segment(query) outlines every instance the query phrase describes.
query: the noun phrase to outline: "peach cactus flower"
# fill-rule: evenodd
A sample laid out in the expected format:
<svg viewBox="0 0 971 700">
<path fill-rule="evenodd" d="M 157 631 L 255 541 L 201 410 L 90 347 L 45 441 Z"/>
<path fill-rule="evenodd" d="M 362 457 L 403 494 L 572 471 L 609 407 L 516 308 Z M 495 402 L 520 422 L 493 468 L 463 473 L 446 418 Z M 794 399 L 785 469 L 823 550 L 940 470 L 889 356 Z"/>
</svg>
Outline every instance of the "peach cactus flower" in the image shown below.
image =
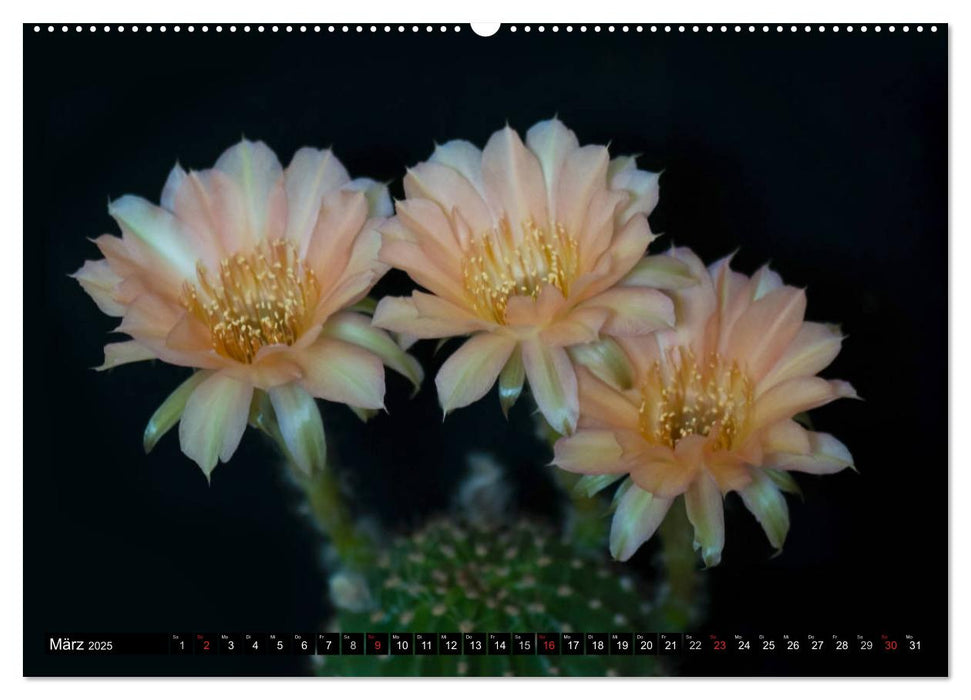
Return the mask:
<svg viewBox="0 0 971 700">
<path fill-rule="evenodd" d="M 298 467 L 307 472 L 323 464 L 325 446 L 323 426 L 313 397 L 344 403 L 362 412 L 384 407 L 384 363 L 420 383 L 422 370 L 385 332 L 371 326 L 369 317 L 353 310 L 388 268 L 377 259 L 381 241 L 377 227 L 392 210 L 386 187 L 367 179 L 351 180 L 345 168 L 329 150 L 299 149 L 285 170 L 265 143 L 244 141 L 224 152 L 211 170 L 187 172 L 177 164 L 166 182 L 159 207 L 130 194 L 109 203 L 109 212 L 121 228 L 122 236 L 104 235 L 95 240 L 105 259 L 87 262 L 74 275 L 104 313 L 123 319 L 116 330 L 132 339 L 106 345 L 103 369 L 152 358 L 199 370 L 171 395 L 151 420 L 144 436 L 147 450 L 180 419 L 181 449 L 209 475 L 218 460 L 227 461 L 237 448 L 256 400 L 269 399 L 286 449 Z"/>
<path fill-rule="evenodd" d="M 404 180 L 405 200 L 396 203 L 396 216 L 383 226 L 382 260 L 408 273 L 424 289 L 406 297 L 382 298 L 374 314 L 375 325 L 416 338 L 471 336 L 445 363 L 436 378 L 439 400 L 445 413 L 480 399 L 498 379 L 503 410 L 513 405 L 527 378 L 537 404 L 548 422 L 560 433 L 572 433 L 578 418 L 577 377 L 568 349 L 608 336 L 639 336 L 673 323 L 672 302 L 661 292 L 635 283 L 618 284 L 641 260 L 653 237 L 646 218 L 658 200 L 658 174 L 638 170 L 632 157 L 611 160 L 606 146 L 580 146 L 575 134 L 555 119 L 538 123 L 527 132 L 525 145 L 509 126 L 493 134 L 483 150 L 466 141 L 452 141 L 437 147 L 430 159 L 409 170 Z"/>
<path fill-rule="evenodd" d="M 781 491 L 797 489 L 787 471 L 829 474 L 853 465 L 848 449 L 831 435 L 806 430 L 792 417 L 838 398 L 857 396 L 849 383 L 814 376 L 831 363 L 841 349 L 840 331 L 829 325 L 804 321 L 805 291 L 784 285 L 778 275 L 764 266 L 751 278 L 731 270 L 726 258 L 707 269 L 691 251 L 681 248 L 667 253 L 688 265 L 699 284 L 671 292 L 678 315 L 678 327 L 646 337 L 620 340 L 634 368 L 635 384 L 629 391 L 614 389 L 582 369 L 579 374 L 581 417 L 577 433 L 556 443 L 554 463 L 569 471 L 588 474 L 583 483 L 591 493 L 627 476 L 616 495 L 609 547 L 614 557 L 625 561 L 656 531 L 677 496 L 682 496 L 695 533 L 695 546 L 709 567 L 719 562 L 724 541 L 723 495 L 735 490 L 763 527 L 772 546 L 781 548 L 789 527 L 788 509 Z"/>
</svg>

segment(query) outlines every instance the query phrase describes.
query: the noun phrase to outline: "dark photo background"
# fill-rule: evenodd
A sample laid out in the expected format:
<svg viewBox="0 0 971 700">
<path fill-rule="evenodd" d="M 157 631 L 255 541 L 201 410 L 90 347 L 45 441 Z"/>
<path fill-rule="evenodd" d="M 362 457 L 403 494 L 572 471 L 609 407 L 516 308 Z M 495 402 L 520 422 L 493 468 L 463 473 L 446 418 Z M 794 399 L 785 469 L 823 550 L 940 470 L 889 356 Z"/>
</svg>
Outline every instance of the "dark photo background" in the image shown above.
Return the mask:
<svg viewBox="0 0 971 700">
<path fill-rule="evenodd" d="M 852 381 L 865 402 L 842 401 L 814 412 L 815 428 L 838 435 L 852 450 L 859 470 L 828 477 L 798 476 L 806 500 L 790 499 L 792 525 L 784 553 L 775 558 L 753 518 L 729 496 L 724 563 L 704 573 L 711 597 L 708 629 L 730 632 L 911 632 L 923 639 L 923 658 L 908 673 L 947 673 L 947 72 L 947 29 L 907 33 L 722 33 L 520 32 L 479 38 L 465 25 L 460 32 L 271 33 L 267 32 L 102 32 L 37 33 L 25 26 L 25 334 L 24 653 L 26 674 L 304 673 L 301 658 L 51 657 L 42 652 L 46 632 L 311 631 L 328 611 L 315 534 L 293 511 L 298 498 L 283 482 L 272 450 L 250 431 L 233 461 L 215 469 L 211 487 L 170 434 L 146 457 L 140 438 L 148 417 L 188 371 L 154 362 L 94 373 L 114 325 L 67 275 L 98 253 L 88 239 L 117 229 L 106 212 L 106 200 L 131 192 L 156 202 L 171 165 L 204 169 L 241 136 L 267 141 L 285 164 L 299 146 L 332 146 L 353 175 L 388 180 L 398 195 L 404 167 L 428 158 L 435 142 L 464 137 L 480 145 L 507 121 L 520 132 L 557 113 L 584 143 L 610 143 L 612 154 L 638 153 L 642 167 L 664 171 L 652 228 L 665 234 L 652 249 L 685 243 L 709 261 L 738 249 L 735 266 L 748 274 L 769 260 L 788 283 L 808 287 L 808 319 L 841 323 L 849 339 L 826 375 Z M 388 414 L 362 426 L 346 409 L 328 405 L 325 416 L 333 459 L 356 494 L 360 510 L 390 530 L 406 528 L 446 505 L 470 450 L 490 451 L 506 464 L 524 510 L 549 511 L 555 494 L 545 470 L 550 455 L 530 435 L 525 401 L 507 424 L 494 395 L 441 421 L 431 380 L 443 359 L 425 342 L 418 351 L 429 377 L 414 401 L 400 378 L 389 379 Z M 819 664 L 818 673 L 901 673 L 900 665 Z M 409 281 L 392 273 L 376 291 L 404 292 Z M 766 661 L 762 673 L 791 673 L 786 661 Z M 649 544 L 631 562 L 644 568 L 655 553 Z M 685 667 L 687 673 L 714 672 L 700 663 Z"/>
</svg>

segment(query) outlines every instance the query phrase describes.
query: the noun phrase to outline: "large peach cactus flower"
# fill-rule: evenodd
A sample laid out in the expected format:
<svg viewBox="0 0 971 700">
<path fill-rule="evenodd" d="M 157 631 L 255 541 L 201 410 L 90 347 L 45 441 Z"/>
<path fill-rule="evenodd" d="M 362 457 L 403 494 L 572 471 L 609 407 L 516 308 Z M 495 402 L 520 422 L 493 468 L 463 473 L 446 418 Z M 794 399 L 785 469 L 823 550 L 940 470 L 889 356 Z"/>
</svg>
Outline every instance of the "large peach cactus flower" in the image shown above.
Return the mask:
<svg viewBox="0 0 971 700">
<path fill-rule="evenodd" d="M 147 450 L 181 418 L 179 434 L 183 451 L 209 475 L 219 459 L 226 462 L 237 449 L 255 399 L 268 399 L 286 449 L 298 467 L 308 472 L 324 462 L 324 429 L 313 397 L 344 403 L 360 411 L 383 408 L 385 363 L 419 383 L 422 369 L 383 331 L 373 328 L 368 317 L 352 310 L 388 268 L 377 259 L 381 241 L 377 228 L 392 209 L 385 187 L 370 180 L 351 180 L 342 164 L 328 150 L 300 149 L 285 170 L 266 144 L 244 141 L 224 152 L 213 169 L 189 173 L 176 165 L 166 182 L 159 207 L 130 194 L 109 203 L 109 212 L 121 228 L 122 236 L 104 235 L 95 240 L 105 259 L 88 262 L 74 275 L 104 313 L 123 319 L 116 330 L 132 339 L 106 345 L 103 369 L 151 358 L 199 370 L 177 389 L 152 418 L 144 437 Z"/>
<path fill-rule="evenodd" d="M 640 262 L 653 237 L 646 218 L 658 200 L 657 174 L 637 170 L 633 158 L 610 159 L 606 146 L 580 146 L 574 133 L 556 119 L 536 124 L 527 132 L 525 145 L 510 127 L 494 133 L 482 151 L 467 141 L 453 141 L 437 147 L 429 160 L 409 170 L 404 180 L 405 200 L 396 203 L 396 216 L 381 228 L 385 239 L 380 259 L 405 271 L 427 291 L 415 291 L 410 298 L 382 298 L 373 317 L 375 325 L 417 338 L 471 336 L 445 363 L 435 379 L 440 402 L 445 413 L 478 400 L 498 381 L 504 410 L 518 397 L 526 379 L 545 419 L 560 433 L 572 433 L 578 418 L 577 377 L 568 349 L 609 336 L 638 336 L 673 323 L 672 303 L 664 294 L 630 280 L 622 287 L 618 284 Z"/>
<path fill-rule="evenodd" d="M 792 417 L 841 397 L 856 397 L 849 383 L 814 376 L 838 355 L 843 337 L 830 325 L 803 321 L 807 301 L 803 290 L 783 285 L 780 277 L 765 266 L 751 278 L 731 270 L 727 258 L 708 268 L 688 249 L 673 249 L 669 255 L 687 264 L 700 284 L 671 292 L 678 315 L 678 327 L 648 337 L 621 340 L 634 368 L 634 387 L 623 392 L 580 370 L 580 430 L 556 443 L 554 463 L 567 470 L 592 475 L 583 482 L 592 492 L 628 475 L 618 492 L 610 539 L 612 555 L 626 561 L 656 530 L 676 497 L 683 495 L 687 513 L 695 532 L 695 543 L 707 565 L 719 563 L 724 541 L 723 495 L 735 490 L 763 527 L 772 546 L 781 548 L 789 527 L 788 509 L 781 491 L 796 487 L 787 470 L 827 475 L 853 465 L 848 449 L 831 435 L 806 430 Z"/>
</svg>

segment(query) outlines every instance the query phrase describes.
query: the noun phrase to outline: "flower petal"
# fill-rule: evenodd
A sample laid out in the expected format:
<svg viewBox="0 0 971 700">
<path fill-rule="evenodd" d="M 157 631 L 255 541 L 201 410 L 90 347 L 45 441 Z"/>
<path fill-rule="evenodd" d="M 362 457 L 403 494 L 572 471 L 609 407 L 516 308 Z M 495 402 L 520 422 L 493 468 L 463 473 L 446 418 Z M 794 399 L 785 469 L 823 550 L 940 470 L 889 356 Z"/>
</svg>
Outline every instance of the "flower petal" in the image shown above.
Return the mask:
<svg viewBox="0 0 971 700">
<path fill-rule="evenodd" d="M 425 162 L 408 170 L 403 181 L 404 190 L 407 199 L 423 199 L 432 200 L 440 206 L 445 214 L 451 216 L 456 209 L 473 229 L 478 231 L 491 229 L 494 224 L 494 216 L 477 186 L 458 171 L 450 167 L 434 162 Z"/>
<path fill-rule="evenodd" d="M 649 255 L 638 262 L 629 274 L 623 279 L 622 284 L 629 286 L 642 286 L 656 289 L 671 290 L 684 289 L 696 285 L 698 281 L 688 264 L 670 255 Z"/>
<path fill-rule="evenodd" d="M 575 149 L 569 153 L 563 165 L 556 187 L 554 204 L 555 209 L 550 211 L 550 215 L 556 222 L 565 226 L 568 231 L 577 231 L 582 227 L 594 196 L 599 192 L 606 190 L 606 176 L 609 157 L 607 149 L 602 146 L 586 146 Z"/>
<path fill-rule="evenodd" d="M 659 498 L 632 484 L 620 499 L 612 521 L 610 535 L 610 553 L 616 560 L 627 561 L 642 544 L 652 537 L 668 512 L 673 499 Z"/>
<path fill-rule="evenodd" d="M 107 260 L 89 261 L 84 263 L 71 277 L 77 280 L 82 287 L 95 302 L 99 309 L 108 316 L 120 317 L 124 315 L 125 307 L 115 299 L 114 292 L 116 285 L 122 281 L 121 277 L 113 271 Z"/>
<path fill-rule="evenodd" d="M 327 336 L 363 347 L 378 356 L 385 364 L 410 380 L 417 392 L 421 384 L 424 375 L 421 365 L 415 358 L 403 351 L 399 345 L 384 331 L 373 326 L 368 318 L 356 313 L 344 312 L 331 317 L 322 329 L 322 334 Z"/>
<path fill-rule="evenodd" d="M 461 140 L 453 140 L 441 145 L 437 145 L 429 161 L 449 167 L 459 172 L 467 181 L 473 185 L 481 197 L 485 197 L 485 188 L 482 180 L 481 167 L 482 154 L 481 150 L 469 141 Z"/>
<path fill-rule="evenodd" d="M 492 135 L 483 150 L 482 168 L 483 180 L 489 205 L 495 211 L 504 213 L 513 229 L 517 230 L 526 222 L 531 221 L 540 227 L 548 223 L 546 190 L 542 169 L 536 156 L 524 146 L 518 134 L 508 126 Z"/>
<path fill-rule="evenodd" d="M 344 186 L 345 191 L 360 192 L 364 194 L 368 207 L 368 217 L 382 219 L 392 216 L 394 212 L 394 207 L 392 203 L 387 185 L 368 178 L 357 178 Z"/>
<path fill-rule="evenodd" d="M 322 420 L 314 398 L 296 382 L 271 388 L 268 392 L 284 442 L 297 467 L 308 475 L 325 468 L 326 452 L 326 444 Z"/>
<path fill-rule="evenodd" d="M 573 490 L 578 493 L 582 493 L 589 498 L 593 496 L 617 481 L 626 477 L 626 472 L 611 474 L 584 474 L 576 483 Z"/>
<path fill-rule="evenodd" d="M 658 290 L 640 287 L 616 287 L 599 294 L 585 302 L 583 306 L 609 309 L 611 313 L 601 332 L 613 336 L 636 336 L 645 335 L 660 329 L 673 327 L 675 322 L 674 305 L 670 297 Z"/>
<path fill-rule="evenodd" d="M 149 420 L 143 435 L 143 446 L 146 453 L 151 452 L 158 440 L 179 422 L 189 398 L 192 393 L 199 384 L 212 375 L 211 371 L 204 370 L 195 372 L 170 394 L 154 413 Z"/>
<path fill-rule="evenodd" d="M 156 359 L 157 355 L 149 348 L 136 341 L 125 341 L 107 344 L 104 348 L 104 363 L 95 369 L 99 371 L 110 369 L 122 365 L 135 362 Z"/>
<path fill-rule="evenodd" d="M 601 329 L 607 321 L 611 313 L 608 309 L 595 307 L 582 307 L 574 310 L 568 317 L 556 322 L 540 331 L 540 337 L 543 342 L 554 347 L 565 347 L 592 343 L 598 340 Z"/>
<path fill-rule="evenodd" d="M 771 545 L 778 551 L 782 549 L 790 525 L 788 507 L 785 499 L 780 490 L 769 476 L 759 468 L 750 468 L 750 473 L 752 480 L 750 484 L 738 492 L 744 504 L 762 526 Z"/>
<path fill-rule="evenodd" d="M 334 281 L 331 271 L 344 269 L 350 259 L 355 241 L 364 227 L 368 214 L 367 200 L 362 193 L 342 190 L 326 194 L 323 198 L 314 227 L 300 252 L 316 274 L 320 283 L 325 285 Z"/>
<path fill-rule="evenodd" d="M 631 199 L 619 216 L 620 222 L 625 222 L 635 215 L 641 213 L 648 216 L 653 211 L 659 199 L 659 178 L 661 173 L 650 172 L 638 169 L 634 157 L 623 157 L 612 160 L 608 172 L 609 187 L 614 190 L 625 190 L 631 195 Z"/>
<path fill-rule="evenodd" d="M 244 207 L 244 227 L 235 233 L 242 249 L 255 247 L 261 240 L 283 236 L 287 211 L 287 201 L 282 167 L 274 152 L 264 142 L 252 142 L 244 139 L 238 144 L 228 149 L 219 157 L 214 168 L 228 175 L 239 187 Z"/>
<path fill-rule="evenodd" d="M 537 339 L 523 341 L 522 347 L 525 370 L 532 393 L 542 414 L 553 429 L 562 434 L 569 434 L 575 430 L 579 414 L 577 377 L 570 358 L 563 348 L 549 347 Z"/>
<path fill-rule="evenodd" d="M 629 359 L 621 346 L 613 338 L 604 338 L 599 341 L 571 346 L 568 351 L 573 362 L 584 367 L 597 378 L 618 390 L 625 390 L 631 388 L 634 380 L 633 369 Z M 583 395 L 583 381 L 581 377 L 580 390 Z"/>
<path fill-rule="evenodd" d="M 811 376 L 817 374 L 831 363 L 840 351 L 843 337 L 835 327 L 825 324 L 810 322 L 805 322 L 783 353 L 760 381 L 756 390 L 756 395 L 779 383 L 798 376 Z"/>
<path fill-rule="evenodd" d="M 725 538 L 723 507 L 723 498 L 714 479 L 703 472 L 692 486 L 685 493 L 685 503 L 688 518 L 694 528 L 694 548 L 700 551 L 706 567 L 716 566 L 720 561 Z"/>
<path fill-rule="evenodd" d="M 580 430 L 571 436 L 559 438 L 554 445 L 554 455 L 552 463 L 567 471 L 588 474 L 627 473 L 627 465 L 622 461 L 623 451 L 613 431 L 605 430 L 586 429 Z"/>
<path fill-rule="evenodd" d="M 528 130 L 526 136 L 526 145 L 538 158 L 544 177 L 548 195 L 547 204 L 550 212 L 555 212 L 554 198 L 556 191 L 556 185 L 568 156 L 579 147 L 579 143 L 573 131 L 569 129 L 557 118 L 539 122 Z"/>
<path fill-rule="evenodd" d="M 330 149 L 322 150 L 311 148 L 301 148 L 294 155 L 285 172 L 285 184 L 288 206 L 286 230 L 285 236 L 294 243 L 298 250 L 305 250 L 304 245 L 314 229 L 324 194 L 338 189 L 350 182 L 350 178 L 346 169 L 334 155 Z"/>
<path fill-rule="evenodd" d="M 784 287 L 771 292 L 751 305 L 738 319 L 733 326 L 727 350 L 728 356 L 743 359 L 747 365 L 749 376 L 757 380 L 763 377 L 776 362 L 796 335 L 802 325 L 806 306 L 806 296 L 803 290 L 790 287 Z"/>
<path fill-rule="evenodd" d="M 629 433 L 621 438 L 625 451 L 631 454 L 634 464 L 631 470 L 631 478 L 639 487 L 661 497 L 672 498 L 683 493 L 691 487 L 703 465 L 700 453 L 702 440 L 698 440 L 698 447 L 691 456 L 684 456 L 685 444 L 691 444 L 692 435 L 680 441 L 681 450 L 675 451 L 665 446 L 649 446 L 643 444 L 639 434 Z M 632 448 L 632 443 L 637 446 Z"/>
<path fill-rule="evenodd" d="M 806 429 L 793 420 L 788 419 L 772 425 L 764 430 L 761 435 L 763 451 L 767 453 L 782 452 L 797 454 L 807 454 L 812 450 Z"/>
<path fill-rule="evenodd" d="M 791 418 L 797 414 L 820 406 L 839 398 L 856 398 L 856 394 L 851 385 L 844 382 L 834 380 L 830 381 L 817 377 L 798 377 L 776 385 L 756 399 L 752 420 L 752 424 L 755 428 L 771 425 L 780 421 Z"/>
<path fill-rule="evenodd" d="M 780 452 L 767 455 L 766 466 L 771 466 L 790 471 L 798 471 L 815 474 L 829 474 L 836 473 L 846 468 L 853 468 L 853 458 L 847 447 L 840 441 L 830 434 L 807 431 L 810 445 L 810 451 L 809 455 Z"/>
<path fill-rule="evenodd" d="M 521 394 L 525 379 L 525 373 L 521 351 L 517 346 L 500 373 L 498 381 L 499 385 L 499 397 L 504 416 L 508 417 L 508 412 L 516 402 Z"/>
<path fill-rule="evenodd" d="M 467 334 L 483 328 L 483 324 L 446 300 L 419 292 L 414 292 L 412 298 L 400 297 L 385 297 L 380 300 L 374 312 L 372 323 L 376 326 L 398 333 L 402 333 L 421 338 L 443 338 Z M 427 315 L 420 313 L 417 303 L 418 298 L 422 299 L 422 308 L 435 312 Z"/>
<path fill-rule="evenodd" d="M 504 335 L 488 333 L 480 333 L 467 341 L 444 363 L 435 379 L 440 405 L 446 415 L 453 410 L 470 404 L 484 396 L 492 386 L 516 347 L 516 340 Z"/>
<path fill-rule="evenodd" d="M 179 428 L 180 444 L 184 453 L 198 464 L 208 479 L 218 460 L 225 462 L 233 455 L 241 439 L 247 423 L 253 392 L 253 386 L 220 373 L 216 373 L 203 380 L 189 396 L 182 415 Z"/>
<path fill-rule="evenodd" d="M 157 273 L 168 272 L 168 285 L 178 288 L 183 280 L 196 278 L 196 263 L 200 256 L 191 243 L 191 238 L 182 224 L 169 212 L 133 195 L 125 195 L 109 203 L 109 212 L 125 233 L 133 238 L 139 249 L 139 265 L 155 269 Z"/>
<path fill-rule="evenodd" d="M 327 337 L 320 337 L 316 342 L 305 350 L 300 359 L 300 364 L 304 371 L 304 375 L 300 382 L 309 393 L 316 397 L 361 408 L 372 409 L 383 409 L 385 387 L 383 366 L 380 357 L 357 345 Z"/>
<path fill-rule="evenodd" d="M 621 391 L 598 378 L 588 369 L 581 367 L 577 371 L 579 393 L 581 409 L 581 424 L 585 424 L 619 427 L 630 430 L 637 430 L 639 418 L 639 407 L 631 402 Z"/>
</svg>

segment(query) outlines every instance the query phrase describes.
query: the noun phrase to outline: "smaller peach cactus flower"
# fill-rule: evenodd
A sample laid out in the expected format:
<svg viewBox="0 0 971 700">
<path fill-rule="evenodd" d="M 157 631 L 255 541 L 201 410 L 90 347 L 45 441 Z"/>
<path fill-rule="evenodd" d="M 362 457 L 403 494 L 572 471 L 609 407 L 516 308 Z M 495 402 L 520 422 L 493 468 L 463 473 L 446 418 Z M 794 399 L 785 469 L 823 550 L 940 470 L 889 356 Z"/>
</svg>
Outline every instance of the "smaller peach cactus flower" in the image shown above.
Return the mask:
<svg viewBox="0 0 971 700">
<path fill-rule="evenodd" d="M 121 229 L 122 237 L 104 235 L 95 240 L 105 259 L 87 262 L 73 275 L 105 314 L 122 318 L 117 330 L 131 339 L 106 345 L 103 369 L 152 358 L 198 370 L 165 401 L 150 421 L 145 436 L 146 451 L 178 421 L 181 449 L 209 475 L 219 459 L 226 462 L 236 450 L 251 414 L 251 406 L 273 413 L 282 443 L 296 465 L 308 473 L 324 464 L 325 438 L 315 397 L 346 404 L 360 413 L 384 407 L 384 363 L 420 384 L 421 366 L 355 307 L 388 268 L 377 259 L 381 242 L 378 226 L 392 210 L 386 187 L 368 179 L 353 180 L 331 151 L 301 148 L 285 170 L 265 143 L 244 141 L 224 152 L 211 170 L 187 172 L 177 164 L 166 182 L 159 207 L 130 194 L 109 203 L 109 212 Z"/>
<path fill-rule="evenodd" d="M 618 491 L 610 538 L 612 556 L 625 561 L 656 531 L 675 499 L 682 496 L 695 533 L 695 544 L 708 567 L 719 563 L 724 541 L 723 496 L 735 490 L 763 527 L 772 546 L 781 549 L 789 527 L 788 509 L 782 491 L 797 489 L 788 471 L 828 474 L 853 466 L 848 449 L 832 435 L 805 430 L 793 417 L 838 398 L 857 396 L 849 383 L 815 376 L 836 358 L 843 338 L 834 326 L 804 321 L 805 291 L 783 284 L 779 276 L 764 266 L 751 278 L 731 270 L 727 258 L 706 269 L 690 249 L 672 249 L 667 255 L 686 263 L 700 284 L 670 292 L 678 315 L 677 327 L 643 338 L 620 339 L 636 374 L 631 390 L 613 388 L 583 369 L 579 371 L 581 417 L 577 433 L 556 443 L 554 463 L 565 470 L 587 474 L 582 483 L 591 493 L 628 476 Z"/>
<path fill-rule="evenodd" d="M 646 219 L 658 200 L 658 175 L 637 169 L 633 157 L 611 159 L 605 146 L 580 146 L 575 134 L 555 119 L 538 123 L 527 132 L 525 144 L 509 126 L 493 134 L 483 150 L 466 141 L 452 141 L 437 147 L 430 159 L 409 170 L 404 180 L 405 199 L 396 203 L 396 216 L 383 226 L 382 260 L 404 271 L 426 291 L 415 291 L 410 298 L 383 298 L 374 313 L 375 325 L 416 338 L 471 336 L 445 363 L 436 378 L 439 400 L 446 413 L 483 397 L 498 379 L 501 404 L 506 411 L 519 396 L 526 379 L 545 419 L 558 433 L 572 433 L 578 418 L 577 380 L 571 350 L 605 337 L 642 335 L 674 323 L 671 299 L 635 278 L 627 280 L 654 238 Z"/>
</svg>

